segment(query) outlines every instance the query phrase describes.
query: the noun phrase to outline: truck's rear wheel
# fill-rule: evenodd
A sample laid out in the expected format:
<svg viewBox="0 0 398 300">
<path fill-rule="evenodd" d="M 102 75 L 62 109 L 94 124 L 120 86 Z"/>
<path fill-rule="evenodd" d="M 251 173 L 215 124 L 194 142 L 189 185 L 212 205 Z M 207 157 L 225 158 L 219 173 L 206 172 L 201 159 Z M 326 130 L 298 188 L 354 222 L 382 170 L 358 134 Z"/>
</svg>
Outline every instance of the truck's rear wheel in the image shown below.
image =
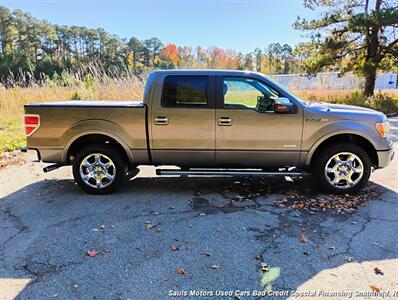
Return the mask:
<svg viewBox="0 0 398 300">
<path fill-rule="evenodd" d="M 125 180 L 127 171 L 126 162 L 118 149 L 110 145 L 99 144 L 87 146 L 78 153 L 73 163 L 73 175 L 75 180 L 80 187 L 87 192 L 93 194 L 107 194 L 112 192 Z"/>
<path fill-rule="evenodd" d="M 324 149 L 314 158 L 313 171 L 314 178 L 325 191 L 338 194 L 354 192 L 359 190 L 368 182 L 371 172 L 371 162 L 366 152 L 361 148 L 354 144 L 344 143 L 340 143 Z"/>
</svg>

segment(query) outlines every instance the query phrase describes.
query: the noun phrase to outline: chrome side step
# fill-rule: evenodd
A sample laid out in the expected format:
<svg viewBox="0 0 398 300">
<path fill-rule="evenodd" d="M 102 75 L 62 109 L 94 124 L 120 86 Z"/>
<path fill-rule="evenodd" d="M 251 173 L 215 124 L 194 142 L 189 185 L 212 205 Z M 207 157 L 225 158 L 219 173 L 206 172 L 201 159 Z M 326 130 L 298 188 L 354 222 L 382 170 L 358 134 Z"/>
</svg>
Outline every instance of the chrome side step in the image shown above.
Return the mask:
<svg viewBox="0 0 398 300">
<path fill-rule="evenodd" d="M 156 169 L 156 174 L 160 176 L 165 175 L 196 176 L 303 176 L 308 174 L 303 172 L 281 171 L 273 171 L 271 172 L 257 169 L 249 170 L 220 169 L 195 169 L 197 170 L 191 169 L 187 170 L 165 169 Z"/>
</svg>

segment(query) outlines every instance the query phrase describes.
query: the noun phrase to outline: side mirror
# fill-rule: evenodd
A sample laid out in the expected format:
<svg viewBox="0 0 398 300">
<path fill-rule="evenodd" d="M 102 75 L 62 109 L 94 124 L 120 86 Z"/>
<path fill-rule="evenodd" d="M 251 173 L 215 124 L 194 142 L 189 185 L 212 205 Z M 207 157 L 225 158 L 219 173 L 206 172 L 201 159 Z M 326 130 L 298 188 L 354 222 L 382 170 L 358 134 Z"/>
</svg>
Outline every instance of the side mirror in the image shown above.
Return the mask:
<svg viewBox="0 0 398 300">
<path fill-rule="evenodd" d="M 288 98 L 279 97 L 281 98 L 274 97 L 276 98 L 273 98 L 274 102 L 274 113 L 278 113 L 281 114 L 286 113 L 290 113 L 293 111 L 294 105 Z"/>
</svg>

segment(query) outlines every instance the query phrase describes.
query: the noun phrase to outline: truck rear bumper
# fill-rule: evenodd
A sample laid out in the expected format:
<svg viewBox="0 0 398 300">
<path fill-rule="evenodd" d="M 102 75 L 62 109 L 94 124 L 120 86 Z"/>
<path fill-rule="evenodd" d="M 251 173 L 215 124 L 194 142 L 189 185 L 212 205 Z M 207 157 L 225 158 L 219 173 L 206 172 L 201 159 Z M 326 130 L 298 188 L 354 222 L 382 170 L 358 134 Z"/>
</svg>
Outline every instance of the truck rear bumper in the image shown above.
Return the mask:
<svg viewBox="0 0 398 300">
<path fill-rule="evenodd" d="M 21 152 L 27 152 L 28 150 L 32 150 L 36 151 L 37 155 L 37 161 L 41 161 L 51 163 L 62 163 L 63 159 L 63 151 L 62 149 L 54 148 L 42 149 L 44 148 L 39 149 L 37 148 L 23 147 L 25 148 L 21 148 Z"/>
<path fill-rule="evenodd" d="M 378 168 L 383 168 L 389 165 L 390 163 L 393 159 L 395 155 L 394 149 L 388 149 L 390 150 L 378 151 L 377 150 L 378 160 Z"/>
<path fill-rule="evenodd" d="M 37 162 L 40 162 L 41 160 L 41 155 L 39 150 L 35 148 L 32 148 L 24 147 L 20 149 L 21 152 L 26 153 L 29 151 L 27 150 L 32 150 L 36 151 L 37 157 Z"/>
</svg>

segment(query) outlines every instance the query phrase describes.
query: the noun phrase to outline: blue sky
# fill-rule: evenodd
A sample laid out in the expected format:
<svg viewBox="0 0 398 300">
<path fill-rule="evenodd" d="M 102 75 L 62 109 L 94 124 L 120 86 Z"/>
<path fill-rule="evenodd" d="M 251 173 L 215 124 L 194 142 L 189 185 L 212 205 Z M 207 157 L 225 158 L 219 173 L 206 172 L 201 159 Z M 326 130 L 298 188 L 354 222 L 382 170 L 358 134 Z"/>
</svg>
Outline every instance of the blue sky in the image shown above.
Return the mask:
<svg viewBox="0 0 398 300">
<path fill-rule="evenodd" d="M 270 43 L 275 42 L 286 43 L 293 45 L 306 39 L 301 32 L 295 30 L 291 27 L 298 15 L 302 17 L 308 17 L 314 14 L 303 6 L 303 0 L 191 0 L 151 0 L 147 1 L 127 0 L 22 0 L 0 0 L 0 4 L 13 10 L 18 8 L 28 12 L 40 19 L 45 19 L 53 23 L 65 25 L 79 25 L 94 28 L 102 27 L 110 33 L 126 38 L 133 36 L 143 39 L 155 36 L 159 38 L 166 44 L 171 42 L 181 46 L 217 46 L 225 48 L 231 48 L 247 53 L 258 47 L 263 48 Z"/>
</svg>

